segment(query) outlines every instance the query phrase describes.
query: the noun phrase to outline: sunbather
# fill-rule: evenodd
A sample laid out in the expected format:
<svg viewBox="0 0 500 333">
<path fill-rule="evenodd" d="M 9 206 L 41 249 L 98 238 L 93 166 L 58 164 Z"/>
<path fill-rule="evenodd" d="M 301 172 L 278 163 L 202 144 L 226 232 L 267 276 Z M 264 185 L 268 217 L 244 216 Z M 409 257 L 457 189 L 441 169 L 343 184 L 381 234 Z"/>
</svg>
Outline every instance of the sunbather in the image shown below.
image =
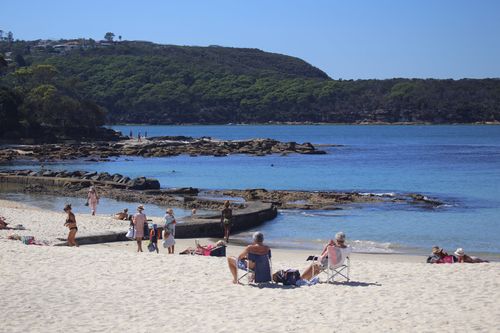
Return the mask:
<svg viewBox="0 0 500 333">
<path fill-rule="evenodd" d="M 128 209 L 126 208 L 121 212 L 119 212 L 114 215 L 114 218 L 118 220 L 128 220 L 129 218 Z"/>
<path fill-rule="evenodd" d="M 312 264 L 305 270 L 301 276 L 302 279 L 309 280 L 320 273 L 322 269 L 324 269 L 328 264 L 328 246 L 332 246 L 340 248 L 348 248 L 345 242 L 345 234 L 342 232 L 338 232 L 335 236 L 335 240 L 331 239 L 325 246 L 319 258 L 319 264 L 315 263 Z"/>
<path fill-rule="evenodd" d="M 253 235 L 253 243 L 247 246 L 241 254 L 237 257 L 228 257 L 228 265 L 233 278 L 233 283 L 238 284 L 237 271 L 238 268 L 243 269 L 247 269 L 247 267 L 251 269 L 255 269 L 255 263 L 248 260 L 248 254 L 262 255 L 266 255 L 270 253 L 270 248 L 263 244 L 264 237 L 261 232 L 255 232 Z"/>
<path fill-rule="evenodd" d="M 455 255 L 458 259 L 458 263 L 487 263 L 490 261 L 480 259 L 480 258 L 474 256 L 470 256 L 466 254 L 462 248 L 458 248 L 454 253 Z"/>
<path fill-rule="evenodd" d="M 6 222 L 4 217 L 0 216 L 0 230 L 5 229 L 10 229 L 12 228 L 8 227 L 8 223 Z"/>
<path fill-rule="evenodd" d="M 220 240 L 214 244 L 202 245 L 200 245 L 196 240 L 196 248 L 192 248 L 190 247 L 183 251 L 178 254 L 194 254 L 199 255 L 210 256 L 211 251 L 217 247 L 224 246 L 225 246 L 225 242 L 222 240 Z"/>
<path fill-rule="evenodd" d="M 438 246 L 434 246 L 432 249 L 432 255 L 427 258 L 427 262 L 430 263 L 454 263 L 458 261 L 458 260 L 455 256 L 451 255 L 448 254 L 448 253 Z"/>
</svg>

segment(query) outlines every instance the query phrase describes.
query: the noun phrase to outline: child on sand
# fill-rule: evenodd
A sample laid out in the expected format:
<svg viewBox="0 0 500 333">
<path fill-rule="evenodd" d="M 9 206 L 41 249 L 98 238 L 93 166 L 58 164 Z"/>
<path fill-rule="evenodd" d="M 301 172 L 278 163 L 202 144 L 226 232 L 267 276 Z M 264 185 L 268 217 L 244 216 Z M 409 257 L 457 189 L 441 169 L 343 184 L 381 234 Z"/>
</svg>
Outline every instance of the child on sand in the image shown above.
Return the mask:
<svg viewBox="0 0 500 333">
<path fill-rule="evenodd" d="M 168 254 L 174 254 L 174 250 L 175 240 L 173 236 L 168 229 L 165 228 L 164 231 L 164 236 L 163 247 L 168 249 Z"/>
<path fill-rule="evenodd" d="M 153 248 L 154 246 L 153 252 L 155 249 L 158 254 L 159 252 L 158 244 L 158 240 L 159 232 L 158 234 L 157 224 L 153 224 L 153 228 L 151 228 L 149 238 L 150 236 L 150 243 Z M 151 249 L 150 251 L 152 252 Z"/>
</svg>

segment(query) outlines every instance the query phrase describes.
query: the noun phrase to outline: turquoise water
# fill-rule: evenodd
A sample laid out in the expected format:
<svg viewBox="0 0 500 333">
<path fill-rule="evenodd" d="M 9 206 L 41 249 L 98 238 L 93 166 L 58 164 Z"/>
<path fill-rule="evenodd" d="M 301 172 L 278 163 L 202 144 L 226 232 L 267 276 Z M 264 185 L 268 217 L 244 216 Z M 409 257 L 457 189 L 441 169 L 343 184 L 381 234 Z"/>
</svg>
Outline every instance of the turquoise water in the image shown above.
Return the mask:
<svg viewBox="0 0 500 333">
<path fill-rule="evenodd" d="M 263 126 L 113 126 L 126 134 L 148 131 L 148 136 L 167 135 L 206 136 L 223 139 L 273 138 L 284 141 L 311 142 L 317 144 L 341 144 L 341 147 L 325 147 L 327 155 L 301 155 L 253 157 L 237 155 L 222 158 L 180 156 L 168 158 L 119 158 L 110 162 L 95 163 L 82 161 L 75 161 L 48 166 L 55 169 L 80 169 L 123 173 L 130 176 L 146 175 L 158 178 L 164 187 L 190 186 L 209 189 L 230 188 L 304 189 L 309 190 L 352 190 L 376 193 L 422 193 L 446 202 L 443 208 L 425 209 L 407 205 L 390 205 L 384 204 L 349 206 L 345 210 L 332 212 L 310 211 L 282 211 L 278 218 L 261 227 L 269 241 L 279 245 L 309 247 L 325 241 L 338 230 L 344 230 L 360 251 L 402 252 L 423 252 L 436 244 L 451 250 L 457 247 L 464 247 L 466 251 L 476 252 L 500 253 L 500 126 L 352 126 L 346 125 L 292 126 L 267 125 Z M 33 167 L 28 165 L 7 166 L 8 168 Z"/>
</svg>

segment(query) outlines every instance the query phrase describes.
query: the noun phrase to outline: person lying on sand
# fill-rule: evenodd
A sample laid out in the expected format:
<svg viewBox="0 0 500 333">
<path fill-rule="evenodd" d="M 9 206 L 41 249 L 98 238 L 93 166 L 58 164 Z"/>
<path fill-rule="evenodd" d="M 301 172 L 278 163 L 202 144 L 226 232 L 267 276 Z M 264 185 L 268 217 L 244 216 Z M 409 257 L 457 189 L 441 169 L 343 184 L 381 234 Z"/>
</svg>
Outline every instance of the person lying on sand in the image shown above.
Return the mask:
<svg viewBox="0 0 500 333">
<path fill-rule="evenodd" d="M 466 254 L 462 248 L 457 248 L 457 249 L 454 253 L 454 254 L 458 259 L 458 263 L 487 263 L 490 261 L 480 259 L 480 258 L 474 256 L 470 256 Z"/>
<path fill-rule="evenodd" d="M 320 256 L 320 264 L 314 263 L 309 266 L 303 273 L 300 279 L 309 280 L 320 273 L 328 264 L 328 246 L 332 246 L 344 249 L 350 249 L 345 243 L 346 236 L 344 232 L 338 232 L 335 236 L 335 240 L 330 240 L 325 246 Z"/>
<path fill-rule="evenodd" d="M 121 212 L 119 212 L 114 215 L 114 218 L 118 220 L 128 220 L 129 218 L 128 209 L 126 208 Z"/>
<path fill-rule="evenodd" d="M 1 216 L 0 217 L 0 230 L 26 230 L 23 225 L 20 224 L 15 226 L 16 227 L 9 227 L 8 224 L 10 223 L 7 223 L 5 217 Z"/>
<path fill-rule="evenodd" d="M 4 217 L 2 216 L 0 216 L 0 230 L 5 229 L 10 229 L 10 227 L 8 227 L 8 223 L 6 222 Z"/>
<path fill-rule="evenodd" d="M 237 268 L 246 269 L 248 266 L 251 270 L 255 268 L 255 263 L 248 260 L 248 254 L 252 253 L 256 255 L 265 255 L 270 253 L 270 248 L 263 244 L 264 236 L 261 232 L 255 232 L 253 235 L 253 243 L 247 246 L 241 254 L 237 257 L 228 257 L 227 259 L 229 268 L 233 278 L 233 283 L 236 284 L 238 283 L 237 276 Z"/>
<path fill-rule="evenodd" d="M 434 246 L 432 249 L 432 254 L 427 259 L 427 263 L 454 263 L 458 261 L 458 260 L 455 256 L 451 255 L 448 254 L 448 253 L 438 246 Z"/>
<path fill-rule="evenodd" d="M 222 240 L 220 240 L 214 244 L 202 245 L 199 244 L 197 240 L 195 242 L 196 244 L 196 248 L 192 248 L 190 247 L 183 251 L 178 254 L 194 254 L 199 255 L 210 256 L 211 251 L 216 247 L 225 246 L 225 242 Z"/>
</svg>

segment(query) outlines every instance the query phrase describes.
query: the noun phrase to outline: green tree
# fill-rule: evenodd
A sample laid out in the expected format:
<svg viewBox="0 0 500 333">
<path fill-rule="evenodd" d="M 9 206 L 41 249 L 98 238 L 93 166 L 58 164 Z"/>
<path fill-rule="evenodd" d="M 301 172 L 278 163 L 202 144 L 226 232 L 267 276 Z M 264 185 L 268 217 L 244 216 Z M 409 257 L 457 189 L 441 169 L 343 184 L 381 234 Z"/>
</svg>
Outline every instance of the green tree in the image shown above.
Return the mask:
<svg viewBox="0 0 500 333">
<path fill-rule="evenodd" d="M 111 32 L 107 32 L 104 37 L 104 39 L 108 41 L 109 42 L 113 42 L 113 40 L 115 36 L 115 34 Z"/>
</svg>

